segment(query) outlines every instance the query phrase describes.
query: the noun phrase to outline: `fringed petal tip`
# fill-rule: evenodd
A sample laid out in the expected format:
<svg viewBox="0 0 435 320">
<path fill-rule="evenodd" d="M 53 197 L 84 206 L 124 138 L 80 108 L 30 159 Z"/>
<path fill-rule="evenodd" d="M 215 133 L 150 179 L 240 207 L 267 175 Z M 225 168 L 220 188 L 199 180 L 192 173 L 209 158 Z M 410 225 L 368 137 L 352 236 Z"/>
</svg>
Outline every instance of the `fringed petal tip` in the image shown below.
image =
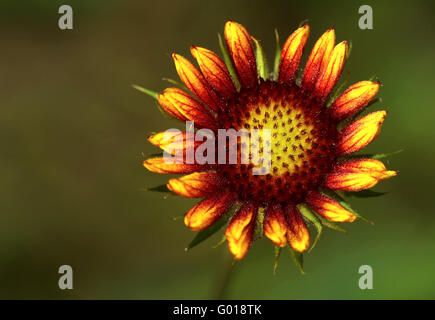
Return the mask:
<svg viewBox="0 0 435 320">
<path fill-rule="evenodd" d="M 325 183 L 325 187 L 333 190 L 350 191 L 359 191 L 371 188 L 381 181 L 397 175 L 398 171 L 387 170 L 385 166 L 381 161 L 373 159 L 356 159 L 354 160 L 349 160 L 341 162 L 335 167 L 334 172 L 326 176 Z"/>
<path fill-rule="evenodd" d="M 329 61 L 330 56 L 334 48 L 335 42 L 335 31 L 333 26 L 323 34 L 318 40 L 315 44 L 311 52 L 304 70 L 302 80 L 302 88 L 306 91 L 311 91 L 314 87 L 320 75 L 321 71 L 325 69 Z"/>
<path fill-rule="evenodd" d="M 143 161 L 142 164 L 148 170 L 156 173 L 167 174 L 182 174 L 191 173 L 197 171 L 202 171 L 207 167 L 202 165 L 196 164 L 188 164 L 182 163 L 182 159 L 167 159 L 164 157 L 157 157 L 155 158 L 151 158 Z"/>
<path fill-rule="evenodd" d="M 230 74 L 225 64 L 217 54 L 210 50 L 201 47 L 195 46 L 191 46 L 191 52 L 192 56 L 196 59 L 199 66 L 205 78 L 212 88 L 222 97 L 229 99 L 233 97 L 237 92 L 236 88 L 233 82 Z"/>
<path fill-rule="evenodd" d="M 309 231 L 299 211 L 296 206 L 290 205 L 283 209 L 280 205 L 274 205 L 267 209 L 266 215 L 263 226 L 264 233 L 273 243 L 280 247 L 284 247 L 288 242 L 292 249 L 298 252 L 303 252 L 308 249 L 310 241 L 310 236 Z"/>
<path fill-rule="evenodd" d="M 225 213 L 229 210 L 233 203 L 235 198 L 233 194 L 228 192 L 216 194 L 204 199 L 197 204 L 188 211 L 184 218 L 184 222 L 187 227 L 194 231 L 200 231 L 205 229 L 212 225 L 215 222 Z"/>
<path fill-rule="evenodd" d="M 315 90 L 314 94 L 321 100 L 325 100 L 328 96 L 335 85 L 338 81 L 341 75 L 346 59 L 348 48 L 347 41 L 343 41 L 335 46 L 325 67 L 321 70 L 315 86 Z"/>
<path fill-rule="evenodd" d="M 158 97 L 158 101 L 162 108 L 171 115 L 182 121 L 194 121 L 198 125 L 204 127 L 209 127 L 214 128 L 215 126 L 214 116 L 200 103 L 198 101 L 182 90 L 178 88 L 166 88 Z"/>
<path fill-rule="evenodd" d="M 167 131 L 163 132 L 160 132 L 155 134 L 151 134 L 147 136 L 147 141 L 163 150 L 167 149 L 169 145 L 173 143 L 177 144 L 180 143 L 182 148 L 183 147 L 184 133 L 178 132 L 179 133 L 174 132 Z M 180 135 L 182 139 L 179 139 L 178 135 Z"/>
<path fill-rule="evenodd" d="M 191 92 L 199 99 L 203 102 L 211 109 L 217 112 L 220 108 L 220 101 L 214 90 L 210 86 L 200 71 L 188 60 L 182 56 L 174 53 L 172 55 L 176 68 L 177 72 L 179 76 L 182 81 Z"/>
<path fill-rule="evenodd" d="M 245 257 L 250 247 L 253 240 L 253 236 L 256 224 L 256 220 L 258 208 L 252 204 L 248 203 L 245 203 L 236 214 L 233 218 L 225 231 L 225 235 L 228 243 L 228 247 L 230 251 L 233 255 L 236 260 L 240 260 Z"/>
<path fill-rule="evenodd" d="M 374 140 L 380 132 L 381 126 L 388 112 L 384 110 L 371 113 L 357 120 L 346 127 L 339 133 L 338 141 L 336 146 L 336 150 L 339 155 L 343 155 L 355 152 L 362 149 Z"/>
<path fill-rule="evenodd" d="M 287 239 L 286 235 L 288 226 L 283 214 L 283 212 L 280 205 L 274 205 L 267 209 L 266 214 L 263 225 L 263 228 L 265 236 L 270 239 L 271 242 L 280 247 L 285 247 L 287 244 Z"/>
<path fill-rule="evenodd" d="M 237 74 L 242 87 L 251 87 L 257 84 L 258 81 L 257 66 L 253 47 L 251 37 L 245 27 L 238 23 L 231 21 L 229 21 L 225 24 L 224 33 L 228 49 L 230 55 Z"/>
<path fill-rule="evenodd" d="M 346 209 L 340 204 L 334 200 L 324 195 L 317 192 L 312 192 L 307 196 L 306 200 L 309 207 L 317 213 L 325 218 L 330 221 L 335 222 L 351 222 L 355 221 L 357 217 L 353 213 Z"/>
<path fill-rule="evenodd" d="M 158 94 L 157 99 L 159 104 L 163 109 L 165 111 L 172 116 L 182 121 L 186 121 L 188 120 L 186 116 L 179 110 L 178 106 L 168 99 L 168 97 L 174 94 L 182 94 L 184 93 L 181 89 L 177 88 L 168 88 L 163 91 L 163 92 Z"/>
<path fill-rule="evenodd" d="M 380 82 L 366 81 L 361 81 L 352 85 L 347 89 L 339 96 L 328 110 L 333 118 L 340 121 L 362 110 L 376 95 L 379 90 L 380 86 Z"/>
<path fill-rule="evenodd" d="M 180 178 L 174 178 L 169 180 L 167 184 L 167 188 L 174 193 L 184 197 L 193 198 L 198 198 L 207 196 L 217 191 L 221 184 L 221 180 L 219 176 L 215 173 L 211 172 L 196 172 L 189 175 L 184 176 Z"/>
<path fill-rule="evenodd" d="M 288 222 L 287 239 L 292 249 L 298 252 L 302 252 L 306 251 L 309 247 L 310 241 L 310 234 L 308 229 L 297 207 L 295 206 L 288 206 L 285 211 L 286 211 L 287 215 Z"/>
<path fill-rule="evenodd" d="M 281 52 L 281 57 L 279 69 L 279 76 L 278 81 L 282 83 L 287 83 L 291 84 L 299 67 L 300 62 L 303 51 L 308 39 L 310 30 L 308 23 L 299 28 L 290 35 L 284 44 L 283 48 Z"/>
<path fill-rule="evenodd" d="M 167 131 L 161 132 L 154 134 L 148 136 L 147 140 L 153 145 L 158 147 L 168 153 L 172 155 L 176 155 L 178 154 L 185 155 L 187 150 L 195 150 L 201 143 L 201 141 L 195 141 L 195 137 L 194 133 L 188 134 L 182 131 L 173 131 L 169 130 Z"/>
</svg>

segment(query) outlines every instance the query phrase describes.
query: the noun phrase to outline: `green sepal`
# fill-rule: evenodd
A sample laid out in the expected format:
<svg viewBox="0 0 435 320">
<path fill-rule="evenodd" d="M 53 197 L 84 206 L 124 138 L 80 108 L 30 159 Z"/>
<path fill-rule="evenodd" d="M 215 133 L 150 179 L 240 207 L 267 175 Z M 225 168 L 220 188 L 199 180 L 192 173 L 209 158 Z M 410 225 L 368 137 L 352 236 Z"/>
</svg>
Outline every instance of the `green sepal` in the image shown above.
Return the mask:
<svg viewBox="0 0 435 320">
<path fill-rule="evenodd" d="M 342 227 L 336 223 L 330 221 L 319 215 L 318 217 L 322 224 L 324 226 L 331 229 L 342 232 L 346 234 L 347 234 L 347 230 Z"/>
<path fill-rule="evenodd" d="M 212 248 L 216 248 L 220 246 L 224 243 L 225 243 L 227 239 L 226 238 L 225 234 L 224 233 L 220 241 L 216 243 L 216 244 L 212 246 Z"/>
<path fill-rule="evenodd" d="M 377 154 L 373 154 L 369 157 L 373 159 L 379 159 L 377 160 L 389 157 L 397 154 L 402 152 L 403 151 L 405 150 L 403 149 L 399 149 L 399 150 L 389 153 Z"/>
<path fill-rule="evenodd" d="M 297 206 L 302 215 L 311 222 L 312 222 L 317 231 L 317 235 L 313 243 L 308 251 L 309 252 L 314 248 L 320 238 L 321 234 L 322 234 L 323 226 L 321 221 L 317 215 L 310 209 L 305 205 L 301 204 Z"/>
<path fill-rule="evenodd" d="M 370 81 L 375 82 L 379 82 L 379 77 L 377 75 L 373 75 L 367 80 Z"/>
<path fill-rule="evenodd" d="M 279 246 L 275 245 L 274 248 L 274 258 L 273 271 L 273 275 L 277 274 L 276 273 L 277 267 L 278 267 L 278 263 L 282 248 Z"/>
<path fill-rule="evenodd" d="M 347 159 L 360 158 L 366 158 L 379 160 L 385 158 L 395 155 L 404 151 L 404 149 L 400 149 L 398 150 L 390 153 L 374 154 L 354 154 L 343 157 Z"/>
<path fill-rule="evenodd" d="M 347 197 L 368 198 L 371 197 L 378 197 L 386 194 L 389 192 L 380 192 L 374 191 L 370 189 L 365 189 L 367 190 L 363 190 L 356 192 L 343 192 L 343 195 Z"/>
<path fill-rule="evenodd" d="M 279 72 L 279 68 L 281 56 L 281 49 L 279 37 L 279 34 L 276 28 L 275 30 L 276 49 L 276 51 L 274 61 L 274 68 L 272 78 L 272 80 L 276 81 L 278 78 Z"/>
<path fill-rule="evenodd" d="M 133 83 L 132 87 L 141 92 L 144 93 L 158 101 L 158 96 L 160 94 L 156 92 L 142 87 L 141 86 L 135 85 Z M 172 120 L 180 120 L 175 117 L 164 111 L 158 103 L 157 106 L 158 109 L 164 117 L 165 117 Z"/>
<path fill-rule="evenodd" d="M 347 41 L 348 46 L 347 49 L 346 60 L 348 60 L 350 55 L 353 48 L 353 44 L 351 40 Z"/>
<path fill-rule="evenodd" d="M 374 222 L 367 218 L 363 216 L 362 216 L 356 212 L 356 211 L 351 208 L 350 204 L 349 204 L 343 200 L 339 202 L 344 208 L 350 211 L 359 219 L 369 224 L 374 225 Z"/>
<path fill-rule="evenodd" d="M 219 44 L 221 52 L 223 56 L 224 62 L 229 72 L 235 86 L 237 90 L 240 90 L 240 84 L 236 73 L 231 60 L 229 56 L 228 52 L 225 47 L 221 36 L 222 35 L 218 34 Z"/>
<path fill-rule="evenodd" d="M 149 191 L 159 192 L 172 193 L 172 191 L 168 189 L 166 184 L 162 184 L 164 185 L 160 185 L 155 187 L 148 188 L 148 192 Z"/>
<path fill-rule="evenodd" d="M 157 153 L 150 154 L 146 157 L 148 158 L 163 157 L 163 152 L 161 152 Z"/>
<path fill-rule="evenodd" d="M 298 269 L 301 273 L 303 275 L 305 275 L 305 273 L 303 269 L 303 254 L 295 251 L 290 247 L 289 248 L 290 254 L 292 258 L 293 261 Z"/>
<path fill-rule="evenodd" d="M 263 231 L 264 213 L 264 208 L 260 208 L 259 207 L 256 221 L 255 234 L 255 238 L 256 240 L 262 238 L 263 236 L 264 231 Z"/>
<path fill-rule="evenodd" d="M 342 205 L 343 207 L 351 212 L 359 219 L 363 221 L 372 225 L 374 225 L 374 222 L 360 215 L 354 210 L 352 208 L 349 203 L 346 202 L 338 193 L 331 190 L 325 190 L 324 192 L 325 194 L 330 196 L 336 201 Z"/>
<path fill-rule="evenodd" d="M 257 66 L 257 70 L 258 76 L 265 80 L 268 80 L 269 76 L 269 69 L 266 57 L 263 49 L 258 40 L 252 37 L 252 39 L 255 45 L 255 54 Z"/>
<path fill-rule="evenodd" d="M 182 83 L 176 80 L 168 78 L 163 78 L 161 79 L 172 84 L 173 85 L 174 85 L 186 91 L 188 91 L 188 88 Z"/>
<path fill-rule="evenodd" d="M 228 219 L 228 215 L 226 215 L 222 217 L 216 222 L 206 229 L 200 231 L 196 234 L 194 238 L 188 245 L 185 249 L 186 251 L 196 246 L 204 241 L 210 237 L 218 231 L 227 223 Z"/>
<path fill-rule="evenodd" d="M 148 95 L 156 100 L 158 100 L 158 93 L 154 91 L 147 89 L 137 85 L 133 84 L 132 87 L 137 90 Z"/>
</svg>

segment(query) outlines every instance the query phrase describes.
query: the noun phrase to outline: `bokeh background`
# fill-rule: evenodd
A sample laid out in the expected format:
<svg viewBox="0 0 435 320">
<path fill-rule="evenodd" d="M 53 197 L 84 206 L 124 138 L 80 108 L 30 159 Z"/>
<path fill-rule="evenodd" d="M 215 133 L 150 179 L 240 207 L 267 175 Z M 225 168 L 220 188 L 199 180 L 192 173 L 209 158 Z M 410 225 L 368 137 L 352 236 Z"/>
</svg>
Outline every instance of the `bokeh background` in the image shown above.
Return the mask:
<svg viewBox="0 0 435 320">
<path fill-rule="evenodd" d="M 231 19 L 244 24 L 255 37 L 260 39 L 270 59 L 274 52 L 274 27 L 284 39 L 305 19 L 309 19 L 311 34 L 308 47 L 330 26 L 335 25 L 338 40 L 351 40 L 354 46 L 343 75 L 352 83 L 377 75 L 384 85 L 379 94 L 383 101 L 371 108 L 386 107 L 389 113 L 380 136 L 366 151 L 389 152 L 404 148 L 404 152 L 386 160 L 389 168 L 400 170 L 399 176 L 379 185 L 376 190 L 390 192 L 379 198 L 349 200 L 360 213 L 375 221 L 374 227 L 359 221 L 347 226 L 349 235 L 326 229 L 316 249 L 305 257 L 306 276 L 300 275 L 287 252 L 283 250 L 276 276 L 272 274 L 273 247 L 268 240 L 257 241 L 244 261 L 237 264 L 225 297 L 255 299 L 400 299 L 435 298 L 435 219 L 434 204 L 435 154 L 434 141 L 435 96 L 434 57 L 435 7 L 433 1 L 353 1 L 227 0 L 137 1 L 93 0 L 71 1 L 41 0 L 13 1 L 3 0 L 0 5 L 0 207 L 0 298 L 63 299 L 142 299 L 215 298 L 230 258 L 225 245 L 215 249 L 210 248 L 221 238 L 216 237 L 185 253 L 184 249 L 195 234 L 171 218 L 185 213 L 196 201 L 145 191 L 150 187 L 163 184 L 168 177 L 148 172 L 141 166 L 143 156 L 158 151 L 145 140 L 148 133 L 179 125 L 161 115 L 152 99 L 131 88 L 133 83 L 160 91 L 168 86 L 161 77 L 177 78 L 169 53 L 174 52 L 189 56 L 189 45 L 196 44 L 218 51 L 217 32 L 222 33 L 225 21 Z M 74 8 L 74 31 L 61 31 L 58 27 L 58 6 L 69 3 Z M 358 286 L 358 267 L 364 264 L 372 265 L 374 272 L 374 290 L 361 291 Z M 74 272 L 74 290 L 58 289 L 58 267 L 64 264 L 72 265 Z M 358 8 L 364 4 L 372 5 L 374 13 L 374 30 L 360 30 Z"/>
</svg>

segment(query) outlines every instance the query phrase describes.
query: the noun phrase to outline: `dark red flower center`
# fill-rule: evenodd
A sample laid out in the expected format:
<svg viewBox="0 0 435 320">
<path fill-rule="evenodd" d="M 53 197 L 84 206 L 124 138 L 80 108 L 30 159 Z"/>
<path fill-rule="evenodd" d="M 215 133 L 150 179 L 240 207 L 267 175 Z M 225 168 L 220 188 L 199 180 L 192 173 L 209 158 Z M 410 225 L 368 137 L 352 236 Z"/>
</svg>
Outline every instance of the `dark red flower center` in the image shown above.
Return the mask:
<svg viewBox="0 0 435 320">
<path fill-rule="evenodd" d="M 317 102 L 308 96 L 297 86 L 290 86 L 270 81 L 266 81 L 252 88 L 242 89 L 237 98 L 229 104 L 218 118 L 221 122 L 219 127 L 227 129 L 232 128 L 238 131 L 244 129 L 251 133 L 251 140 L 253 128 L 259 130 L 259 136 L 258 143 L 250 142 L 250 163 L 242 163 L 240 155 L 242 148 L 241 139 L 238 140 L 238 158 L 236 164 L 219 165 L 218 170 L 228 181 L 230 186 L 238 195 L 240 200 L 248 200 L 264 204 L 276 201 L 299 203 L 304 200 L 305 196 L 309 191 L 318 189 L 325 174 L 329 172 L 336 159 L 334 149 L 337 133 L 337 124 L 329 117 L 324 104 Z M 262 157 L 267 142 L 270 141 L 270 167 L 254 161 L 255 153 Z M 264 129 L 270 129 L 270 140 L 264 135 Z M 254 168 L 258 168 L 256 174 L 252 173 Z"/>
</svg>

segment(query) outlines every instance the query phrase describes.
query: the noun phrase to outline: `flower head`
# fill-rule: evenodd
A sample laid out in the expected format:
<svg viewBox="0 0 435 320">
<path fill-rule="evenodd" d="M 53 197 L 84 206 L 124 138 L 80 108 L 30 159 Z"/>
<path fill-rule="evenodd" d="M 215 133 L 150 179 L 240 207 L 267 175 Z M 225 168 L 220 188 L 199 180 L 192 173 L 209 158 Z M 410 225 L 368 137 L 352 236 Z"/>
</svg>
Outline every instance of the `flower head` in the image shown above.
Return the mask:
<svg viewBox="0 0 435 320">
<path fill-rule="evenodd" d="M 204 136 L 198 139 L 194 133 L 186 131 L 172 138 L 162 132 L 149 137 L 149 141 L 171 155 L 179 152 L 181 161 L 168 163 L 164 157 L 150 158 L 143 163 L 148 170 L 159 173 L 188 174 L 168 181 L 167 188 L 174 193 L 186 197 L 203 199 L 186 213 L 184 220 L 186 226 L 195 231 L 205 230 L 222 221 L 228 221 L 225 233 L 229 248 L 235 259 L 244 259 L 255 237 L 265 235 L 278 247 L 290 246 L 295 252 L 304 252 L 310 247 L 310 233 L 306 223 L 313 223 L 320 230 L 323 225 L 355 221 L 359 216 L 338 196 L 337 191 L 353 192 L 371 188 L 379 182 L 397 174 L 387 169 L 379 160 L 353 154 L 368 145 L 378 135 L 387 111 L 377 111 L 355 120 L 349 120 L 367 106 L 377 93 L 380 86 L 378 82 L 364 81 L 353 84 L 329 104 L 331 94 L 341 75 L 348 53 L 347 41 L 335 44 L 335 32 L 333 28 L 326 31 L 315 44 L 299 77 L 298 69 L 309 34 L 309 25 L 301 26 L 289 36 L 277 58 L 278 63 L 275 73 L 268 74 L 259 42 L 240 24 L 230 21 L 225 24 L 225 39 L 228 52 L 224 51 L 224 60 L 210 50 L 195 46 L 191 47 L 191 52 L 198 64 L 198 68 L 185 58 L 177 54 L 172 55 L 178 75 L 190 92 L 177 88 L 168 88 L 158 95 L 158 102 L 166 112 L 182 121 L 192 121 L 197 129 L 206 130 L 215 138 L 223 129 L 237 133 L 225 137 L 222 144 L 210 144 L 203 146 Z M 201 154 L 211 161 L 206 162 L 188 158 L 189 151 L 193 155 Z M 251 139 L 243 140 L 239 132 L 246 132 Z M 216 155 L 223 150 L 223 158 Z M 246 158 L 243 150 L 250 150 Z"/>
</svg>

